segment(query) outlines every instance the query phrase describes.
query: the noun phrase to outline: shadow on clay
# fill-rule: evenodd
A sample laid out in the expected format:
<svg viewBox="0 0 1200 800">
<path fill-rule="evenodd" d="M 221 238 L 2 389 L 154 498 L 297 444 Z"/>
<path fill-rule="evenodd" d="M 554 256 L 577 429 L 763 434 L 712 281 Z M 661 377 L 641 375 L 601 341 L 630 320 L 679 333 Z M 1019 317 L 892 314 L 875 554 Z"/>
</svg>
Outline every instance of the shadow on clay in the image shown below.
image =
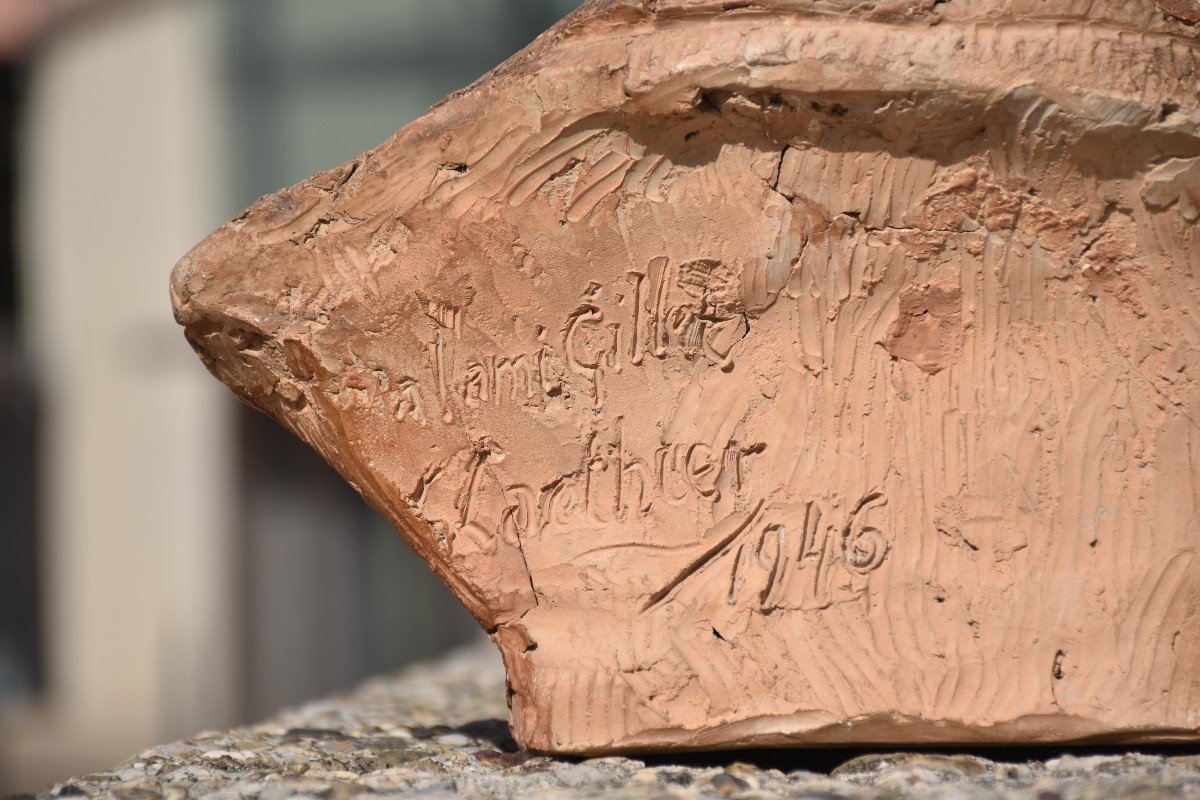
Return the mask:
<svg viewBox="0 0 1200 800">
<path fill-rule="evenodd" d="M 1167 757 L 1200 756 L 1200 749 L 1193 744 L 1147 746 L 1071 745 L 1056 746 L 932 747 L 905 746 L 901 747 L 821 748 L 722 750 L 688 753 L 666 753 L 632 756 L 652 767 L 724 768 L 736 763 L 748 764 L 761 769 L 775 769 L 785 772 L 804 771 L 829 775 L 848 775 L 873 769 L 880 760 L 911 754 L 933 755 L 951 757 L 975 757 L 1002 764 L 1015 764 L 1046 761 L 1066 755 L 1079 757 L 1136 754 Z M 432 738 L 449 733 L 458 733 L 479 741 L 482 749 L 476 758 L 506 766 L 518 766 L 530 757 L 520 751 L 511 736 L 506 722 L 494 719 L 473 721 L 457 727 L 442 726 L 413 730 L 417 738 Z M 554 757 L 562 762 L 577 763 L 588 760 L 580 757 Z"/>
</svg>

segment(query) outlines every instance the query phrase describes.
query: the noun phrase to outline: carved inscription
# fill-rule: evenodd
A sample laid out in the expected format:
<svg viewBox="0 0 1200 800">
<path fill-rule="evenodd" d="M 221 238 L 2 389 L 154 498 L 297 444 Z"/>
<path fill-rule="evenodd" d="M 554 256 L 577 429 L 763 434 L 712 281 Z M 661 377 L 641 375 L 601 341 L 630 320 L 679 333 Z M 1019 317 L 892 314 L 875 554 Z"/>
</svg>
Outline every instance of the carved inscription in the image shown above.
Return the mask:
<svg viewBox="0 0 1200 800">
<path fill-rule="evenodd" d="M 675 354 L 690 360 L 702 358 L 726 371 L 733 366 L 733 347 L 748 333 L 746 316 L 737 310 L 737 281 L 732 272 L 718 261 L 703 258 L 675 266 L 666 256 L 654 259 L 646 271 L 629 271 L 626 286 L 609 290 L 592 283 L 584 293 L 584 302 L 569 318 L 565 328 L 564 351 L 569 369 L 589 379 L 597 405 L 603 405 L 604 394 L 603 379 L 606 372 L 620 372 L 626 365 L 641 366 L 646 357 L 662 359 Z"/>
<path fill-rule="evenodd" d="M 884 563 L 890 544 L 880 530 L 863 522 L 868 510 L 887 504 L 885 495 L 873 492 L 860 500 L 840 526 L 832 521 L 836 515 L 824 510 L 818 501 L 759 503 L 748 511 L 736 512 L 715 525 L 706 537 L 711 543 L 698 558 L 686 564 L 669 583 L 652 595 L 643 610 L 655 608 L 694 586 L 696 591 L 710 594 L 715 586 L 728 606 L 751 608 L 766 614 L 778 610 L 815 610 L 859 597 L 866 590 L 866 577 Z"/>
<path fill-rule="evenodd" d="M 453 390 L 459 394 L 467 407 L 476 408 L 488 403 L 528 403 L 542 397 L 553 397 L 561 391 L 561 380 L 553 366 L 555 355 L 548 346 L 543 346 L 531 353 L 513 356 L 486 356 L 481 359 L 468 361 L 461 374 L 453 384 Z"/>
<path fill-rule="evenodd" d="M 461 335 L 462 309 L 456 306 L 437 299 L 429 297 L 418 291 L 417 296 L 424 304 L 425 314 L 436 323 L 439 328 L 449 330 L 457 337 Z"/>
<path fill-rule="evenodd" d="M 500 450 L 488 439 L 453 456 L 443 463 L 427 469 L 408 501 L 416 510 L 431 515 L 437 512 L 428 502 L 433 494 L 449 501 L 454 513 L 450 519 L 437 519 L 435 526 L 451 544 L 459 533 L 465 533 L 482 549 L 487 536 L 515 544 L 527 536 L 544 536 L 563 531 L 596 528 L 646 519 L 659 503 L 669 506 L 703 505 L 710 508 L 728 493 L 740 498 L 744 462 L 765 449 L 763 444 L 746 446 L 734 443 L 718 448 L 702 443 L 661 445 L 652 455 L 641 456 L 629 451 L 619 427 L 603 435 L 591 435 L 579 469 L 538 488 L 525 484 L 505 485 L 498 517 L 480 511 L 485 507 L 497 508 L 493 501 L 484 502 L 483 491 L 497 491 L 494 472 L 484 481 L 488 458 Z"/>
<path fill-rule="evenodd" d="M 395 404 L 394 412 L 397 420 L 402 421 L 410 419 L 418 424 L 423 426 L 427 424 L 427 419 L 418 383 L 412 379 L 406 379 L 401 382 Z"/>
<path fill-rule="evenodd" d="M 415 379 L 405 376 L 393 381 L 385 369 L 358 367 L 347 371 L 339 380 L 324 380 L 322 385 L 332 396 L 337 407 L 343 410 L 355 408 L 371 408 L 381 404 L 387 407 L 398 422 L 410 421 L 424 427 L 428 422 L 423 395 L 419 384 Z"/>
<path fill-rule="evenodd" d="M 702 360 L 720 371 L 732 369 L 735 345 L 748 333 L 748 321 L 739 308 L 737 276 L 718 260 L 699 259 L 678 263 L 658 256 L 643 270 L 628 271 L 625 282 L 610 287 L 591 282 L 582 293 L 582 303 L 562 323 L 561 351 L 546 339 L 547 328 L 538 327 L 539 346 L 521 354 L 474 353 L 462 342 L 463 310 L 422 296 L 426 314 L 435 324 L 429 354 L 445 419 L 451 421 L 456 407 L 469 411 L 505 405 L 534 407 L 563 393 L 572 374 L 587 380 L 598 421 L 604 418 L 606 377 L 657 359 Z M 619 417 L 611 424 L 600 423 L 582 440 L 579 468 L 542 486 L 514 482 L 497 489 L 496 476 L 481 481 L 491 446 L 480 446 L 452 457 L 451 463 L 429 470 L 413 500 L 422 507 L 435 480 L 454 475 L 453 518 L 434 521 L 449 545 L 462 534 L 484 553 L 500 542 L 519 543 L 523 538 L 641 521 L 660 507 L 714 507 L 730 495 L 740 506 L 752 501 L 742 496 L 744 462 L 767 447 L 761 443 L 664 442 L 646 453 L 629 446 Z M 880 530 L 860 524 L 864 512 L 886 501 L 876 493 L 860 501 L 840 528 L 818 502 L 759 502 L 739 520 L 730 517 L 713 529 L 735 528 L 649 601 L 648 608 L 677 593 L 693 574 L 710 573 L 713 564 L 725 563 L 724 600 L 733 605 L 748 591 L 755 597 L 747 606 L 765 614 L 780 609 L 812 610 L 859 595 L 867 575 L 882 564 L 889 546 Z M 420 422 L 427 418 L 418 386 L 402 381 L 395 416 Z M 485 485 L 502 496 L 497 519 L 495 495 L 485 504 L 480 497 Z"/>
<path fill-rule="evenodd" d="M 583 303 L 564 320 L 561 352 L 545 341 L 529 352 L 514 354 L 470 353 L 461 346 L 464 310 L 419 294 L 425 314 L 434 322 L 434 335 L 428 349 L 445 421 L 452 422 L 456 403 L 470 409 L 507 404 L 534 406 L 563 392 L 565 372 L 586 378 L 597 407 L 604 405 L 604 376 L 630 366 L 641 366 L 647 357 L 661 359 L 676 355 L 689 360 L 704 359 L 726 371 L 733 366 L 733 347 L 749 332 L 745 315 L 737 311 L 737 280 L 732 271 L 717 260 L 698 259 L 675 265 L 666 256 L 653 259 L 645 270 L 628 272 L 626 284 L 611 289 L 592 282 L 583 291 Z"/>
<path fill-rule="evenodd" d="M 717 503 L 723 492 L 740 493 L 743 459 L 763 451 L 763 445 L 744 446 L 734 442 L 719 449 L 703 443 L 661 445 L 649 459 L 628 452 L 619 426 L 610 436 L 603 438 L 595 434 L 589 437 L 585 455 L 579 470 L 538 489 L 522 484 L 507 487 L 508 506 L 504 512 L 501 527 L 511 529 L 513 535 L 540 534 L 558 529 L 610 524 L 648 516 L 657 502 L 678 505 L 700 500 L 709 504 Z"/>
<path fill-rule="evenodd" d="M 430 346 L 430 356 L 446 421 L 453 420 L 453 410 L 449 398 L 453 395 L 465 408 L 478 409 L 486 405 L 497 406 L 503 404 L 535 405 L 542 399 L 556 396 L 562 392 L 562 368 L 558 356 L 550 346 L 544 344 L 531 352 L 514 355 L 486 355 L 464 358 L 459 367 L 459 346 L 439 328 L 434 333 L 434 340 Z"/>
<path fill-rule="evenodd" d="M 794 504 L 781 504 L 766 507 L 734 550 L 727 599 L 728 605 L 735 605 L 748 593 L 750 604 L 765 613 L 780 609 L 814 610 L 857 597 L 865 588 L 865 583 L 853 578 L 865 576 L 883 564 L 889 546 L 881 531 L 865 525 L 861 519 L 868 509 L 886 504 L 886 497 L 876 493 L 861 499 L 842 526 L 829 523 L 830 518 L 816 501 Z"/>
</svg>

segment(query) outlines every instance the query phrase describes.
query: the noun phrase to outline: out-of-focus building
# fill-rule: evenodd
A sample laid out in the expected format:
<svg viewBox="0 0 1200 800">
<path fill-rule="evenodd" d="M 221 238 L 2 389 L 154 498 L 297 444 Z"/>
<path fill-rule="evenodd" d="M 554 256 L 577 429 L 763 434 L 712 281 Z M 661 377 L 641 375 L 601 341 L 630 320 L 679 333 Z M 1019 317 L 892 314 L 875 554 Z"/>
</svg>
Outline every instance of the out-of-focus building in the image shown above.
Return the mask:
<svg viewBox="0 0 1200 800">
<path fill-rule="evenodd" d="M 139 0 L 73 0 L 21 67 L 0 77 L 0 183 L 0 228 L 16 219 L 16 247 L 0 235 L 0 584 L 0 792 L 26 790 L 118 762 L 149 744 L 261 716 L 479 635 L 473 623 L 391 530 L 322 461 L 265 418 L 241 407 L 201 367 L 171 319 L 166 287 L 171 263 L 207 233 L 259 195 L 281 188 L 382 141 L 437 100 L 503 60 L 576 4 L 568 0 Z M 20 135 L 6 146 L 4 131 Z"/>
</svg>

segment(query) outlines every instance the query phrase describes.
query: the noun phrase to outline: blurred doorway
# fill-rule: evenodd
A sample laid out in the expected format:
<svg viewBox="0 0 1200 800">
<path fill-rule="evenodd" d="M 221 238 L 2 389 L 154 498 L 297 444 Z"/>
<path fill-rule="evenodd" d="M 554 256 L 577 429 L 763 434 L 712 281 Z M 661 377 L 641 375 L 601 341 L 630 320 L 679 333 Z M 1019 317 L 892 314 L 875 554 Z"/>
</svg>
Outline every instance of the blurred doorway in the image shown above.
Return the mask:
<svg viewBox="0 0 1200 800">
<path fill-rule="evenodd" d="M 16 237 L 18 184 L 16 167 L 19 111 L 23 92 L 23 70 L 15 64 L 0 60 L 0 570 L 5 571 L 0 581 L 0 698 L 29 697 L 37 691 L 41 677 L 41 652 L 37 623 L 39 616 L 38 553 L 36 536 L 37 408 L 32 370 L 18 339 L 19 304 Z"/>
</svg>

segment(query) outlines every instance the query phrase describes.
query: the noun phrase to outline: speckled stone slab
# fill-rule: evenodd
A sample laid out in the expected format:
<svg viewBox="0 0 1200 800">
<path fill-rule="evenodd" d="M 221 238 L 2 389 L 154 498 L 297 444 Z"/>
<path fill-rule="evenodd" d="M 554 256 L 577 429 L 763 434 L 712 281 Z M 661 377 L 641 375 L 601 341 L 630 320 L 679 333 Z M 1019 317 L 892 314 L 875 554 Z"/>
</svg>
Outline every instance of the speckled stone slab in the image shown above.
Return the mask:
<svg viewBox="0 0 1200 800">
<path fill-rule="evenodd" d="M 229 800 L 343 800 L 399 797 L 557 800 L 641 798 L 714 798 L 835 800 L 877 798 L 1009 798 L 1026 800 L 1103 800 L 1110 798 L 1200 798 L 1200 756 L 1129 754 L 1071 756 L 1049 751 L 1039 760 L 989 760 L 978 755 L 901 752 L 838 757 L 826 751 L 721 754 L 646 760 L 616 757 L 581 760 L 528 755 L 518 752 L 506 729 L 504 673 L 494 648 L 474 647 L 392 677 L 373 680 L 346 697 L 315 702 L 258 725 L 203 735 L 150 749 L 110 770 L 60 784 L 37 793 L 37 800 L 86 796 L 130 800 L 221 798 Z"/>
</svg>

